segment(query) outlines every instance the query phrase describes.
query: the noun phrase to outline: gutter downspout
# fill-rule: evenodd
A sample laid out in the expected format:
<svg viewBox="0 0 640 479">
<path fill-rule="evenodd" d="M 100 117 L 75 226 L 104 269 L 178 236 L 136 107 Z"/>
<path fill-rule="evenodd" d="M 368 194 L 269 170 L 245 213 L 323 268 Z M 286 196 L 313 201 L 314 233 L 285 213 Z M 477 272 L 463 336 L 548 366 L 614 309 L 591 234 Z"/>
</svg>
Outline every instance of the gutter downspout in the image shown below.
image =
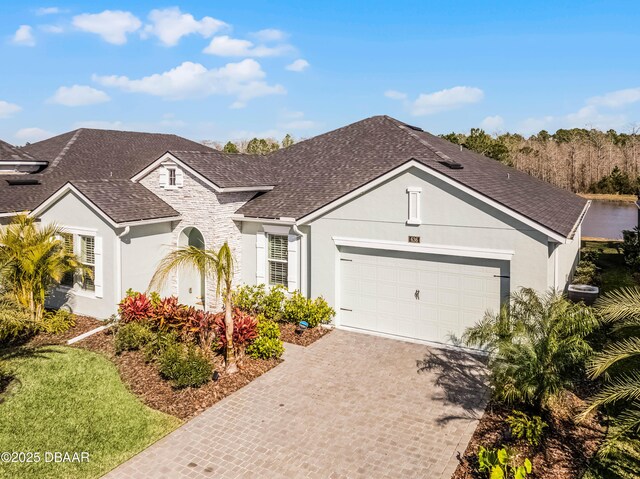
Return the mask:
<svg viewBox="0 0 640 479">
<path fill-rule="evenodd" d="M 292 226 L 292 231 L 300 237 L 300 289 L 303 295 L 303 296 L 307 297 L 307 267 L 308 263 L 307 252 L 307 235 L 298 229 L 298 225 L 294 223 Z"/>
<path fill-rule="evenodd" d="M 118 304 L 123 297 L 122 288 L 122 241 L 124 237 L 128 235 L 130 231 L 130 226 L 125 226 L 123 231 L 119 234 L 117 236 L 118 239 L 116 243 L 116 261 L 115 261 L 117 270 L 116 273 L 116 300 Z"/>
</svg>

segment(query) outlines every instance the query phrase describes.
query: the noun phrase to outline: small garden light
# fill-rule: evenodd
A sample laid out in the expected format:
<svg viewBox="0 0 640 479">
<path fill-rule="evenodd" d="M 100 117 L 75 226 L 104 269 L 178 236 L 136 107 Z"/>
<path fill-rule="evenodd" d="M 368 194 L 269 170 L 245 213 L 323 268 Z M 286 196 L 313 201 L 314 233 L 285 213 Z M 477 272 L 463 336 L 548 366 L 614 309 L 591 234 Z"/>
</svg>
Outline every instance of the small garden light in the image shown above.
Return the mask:
<svg viewBox="0 0 640 479">
<path fill-rule="evenodd" d="M 212 377 L 213 381 L 218 381 L 220 377 L 220 375 L 218 371 L 214 371 Z"/>
<path fill-rule="evenodd" d="M 298 325 L 295 331 L 297 333 L 295 334 L 301 335 L 309 326 L 308 322 L 304 321 L 301 321 Z"/>
</svg>

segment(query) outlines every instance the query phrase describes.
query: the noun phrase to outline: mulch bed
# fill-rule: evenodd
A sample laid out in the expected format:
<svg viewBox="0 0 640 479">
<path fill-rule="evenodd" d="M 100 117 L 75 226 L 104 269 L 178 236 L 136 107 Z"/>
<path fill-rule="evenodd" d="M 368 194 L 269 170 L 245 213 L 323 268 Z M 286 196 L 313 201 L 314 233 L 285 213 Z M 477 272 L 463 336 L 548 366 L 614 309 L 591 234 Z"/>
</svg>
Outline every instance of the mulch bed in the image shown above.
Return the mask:
<svg viewBox="0 0 640 479">
<path fill-rule="evenodd" d="M 519 464 L 527 457 L 533 462 L 533 472 L 529 477 L 539 479 L 574 479 L 582 477 L 590 460 L 597 451 L 606 433 L 602 417 L 596 414 L 581 424 L 576 424 L 574 418 L 585 406 L 585 400 L 568 391 L 548 418 L 543 418 L 549 425 L 545 432 L 545 438 L 539 448 L 534 448 L 522 441 L 517 441 L 511 438 L 509 428 L 505 421 L 506 417 L 512 413 L 512 409 L 490 402 L 483 415 L 454 474 L 451 479 L 475 479 L 486 478 L 486 473 L 480 474 L 477 470 L 477 452 L 480 445 L 492 448 L 500 446 L 507 446 L 518 452 Z M 579 395 L 587 398 L 587 393 Z"/>
<path fill-rule="evenodd" d="M 295 330 L 298 325 L 291 323 L 281 323 L 279 325 L 281 333 L 280 334 L 280 339 L 285 342 L 303 346 L 308 346 L 327 334 L 332 331 L 332 329 L 319 326 L 306 330 L 300 335 L 296 334 Z"/>
<path fill-rule="evenodd" d="M 246 385 L 281 362 L 281 359 L 261 360 L 245 357 L 238 365 L 240 370 L 235 374 L 229 376 L 224 373 L 223 359 L 216 356 L 216 369 L 220 374 L 218 381 L 211 381 L 199 388 L 174 389 L 169 382 L 160 377 L 156 364 L 152 362 L 147 363 L 142 352 L 138 351 L 125 352 L 119 355 L 115 354 L 113 333 L 110 329 L 97 333 L 73 345 L 103 354 L 116 365 L 123 381 L 131 391 L 150 407 L 185 420 L 190 419 L 232 393 Z"/>
<path fill-rule="evenodd" d="M 64 333 L 54 334 L 40 333 L 27 341 L 26 346 L 35 347 L 47 345 L 59 345 L 64 344 L 69 340 L 93 329 L 106 324 L 105 322 L 89 317 L 76 315 L 76 324 Z"/>
</svg>

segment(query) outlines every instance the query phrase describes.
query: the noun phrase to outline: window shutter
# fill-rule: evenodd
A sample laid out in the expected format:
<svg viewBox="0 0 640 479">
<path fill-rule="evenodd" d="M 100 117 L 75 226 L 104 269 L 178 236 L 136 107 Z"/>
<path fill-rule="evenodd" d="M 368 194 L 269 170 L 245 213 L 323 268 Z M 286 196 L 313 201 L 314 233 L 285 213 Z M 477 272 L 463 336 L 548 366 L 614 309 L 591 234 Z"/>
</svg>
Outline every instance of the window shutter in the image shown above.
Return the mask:
<svg viewBox="0 0 640 479">
<path fill-rule="evenodd" d="M 95 273 L 94 283 L 95 287 L 95 296 L 98 298 L 103 298 L 103 237 L 95 237 L 94 249 Z"/>
<path fill-rule="evenodd" d="M 176 168 L 176 186 L 181 188 L 184 184 L 184 174 L 182 170 L 178 168 Z"/>
<path fill-rule="evenodd" d="M 287 280 L 288 286 L 288 290 L 292 292 L 299 289 L 298 280 L 298 247 L 299 237 L 296 235 L 288 235 L 288 275 Z"/>
<path fill-rule="evenodd" d="M 421 225 L 421 213 L 420 209 L 421 195 L 422 189 L 419 187 L 407 187 L 408 199 L 408 217 L 407 224 L 412 225 Z"/>
<path fill-rule="evenodd" d="M 159 171 L 159 186 L 165 188 L 168 184 L 168 171 L 165 167 L 161 167 Z"/>
<path fill-rule="evenodd" d="M 256 284 L 266 284 L 266 234 L 263 232 L 258 232 L 256 236 Z"/>
</svg>

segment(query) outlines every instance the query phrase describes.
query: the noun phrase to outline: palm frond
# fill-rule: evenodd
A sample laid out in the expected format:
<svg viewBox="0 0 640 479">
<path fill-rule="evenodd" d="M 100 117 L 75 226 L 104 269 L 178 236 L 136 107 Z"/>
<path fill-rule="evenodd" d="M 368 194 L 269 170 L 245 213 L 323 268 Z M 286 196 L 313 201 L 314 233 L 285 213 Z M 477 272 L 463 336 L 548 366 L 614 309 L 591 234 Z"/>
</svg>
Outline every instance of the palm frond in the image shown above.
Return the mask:
<svg viewBox="0 0 640 479">
<path fill-rule="evenodd" d="M 640 338 L 636 337 L 632 337 L 620 340 L 606 347 L 601 353 L 594 357 L 588 366 L 588 370 L 591 377 L 595 378 L 606 372 L 611 366 L 620 361 L 636 356 L 640 356 Z"/>
<path fill-rule="evenodd" d="M 640 316 L 640 288 L 636 287 L 626 287 L 611 291 L 606 293 L 596 301 L 595 306 L 602 316 L 604 322 L 615 322 L 633 316 Z"/>
<path fill-rule="evenodd" d="M 174 272 L 181 269 L 194 269 L 204 275 L 217 269 L 217 260 L 215 254 L 209 250 L 204 250 L 194 246 L 189 246 L 185 247 L 181 247 L 169 253 L 160 261 L 156 270 L 149 284 L 149 290 L 163 287 Z"/>
</svg>

